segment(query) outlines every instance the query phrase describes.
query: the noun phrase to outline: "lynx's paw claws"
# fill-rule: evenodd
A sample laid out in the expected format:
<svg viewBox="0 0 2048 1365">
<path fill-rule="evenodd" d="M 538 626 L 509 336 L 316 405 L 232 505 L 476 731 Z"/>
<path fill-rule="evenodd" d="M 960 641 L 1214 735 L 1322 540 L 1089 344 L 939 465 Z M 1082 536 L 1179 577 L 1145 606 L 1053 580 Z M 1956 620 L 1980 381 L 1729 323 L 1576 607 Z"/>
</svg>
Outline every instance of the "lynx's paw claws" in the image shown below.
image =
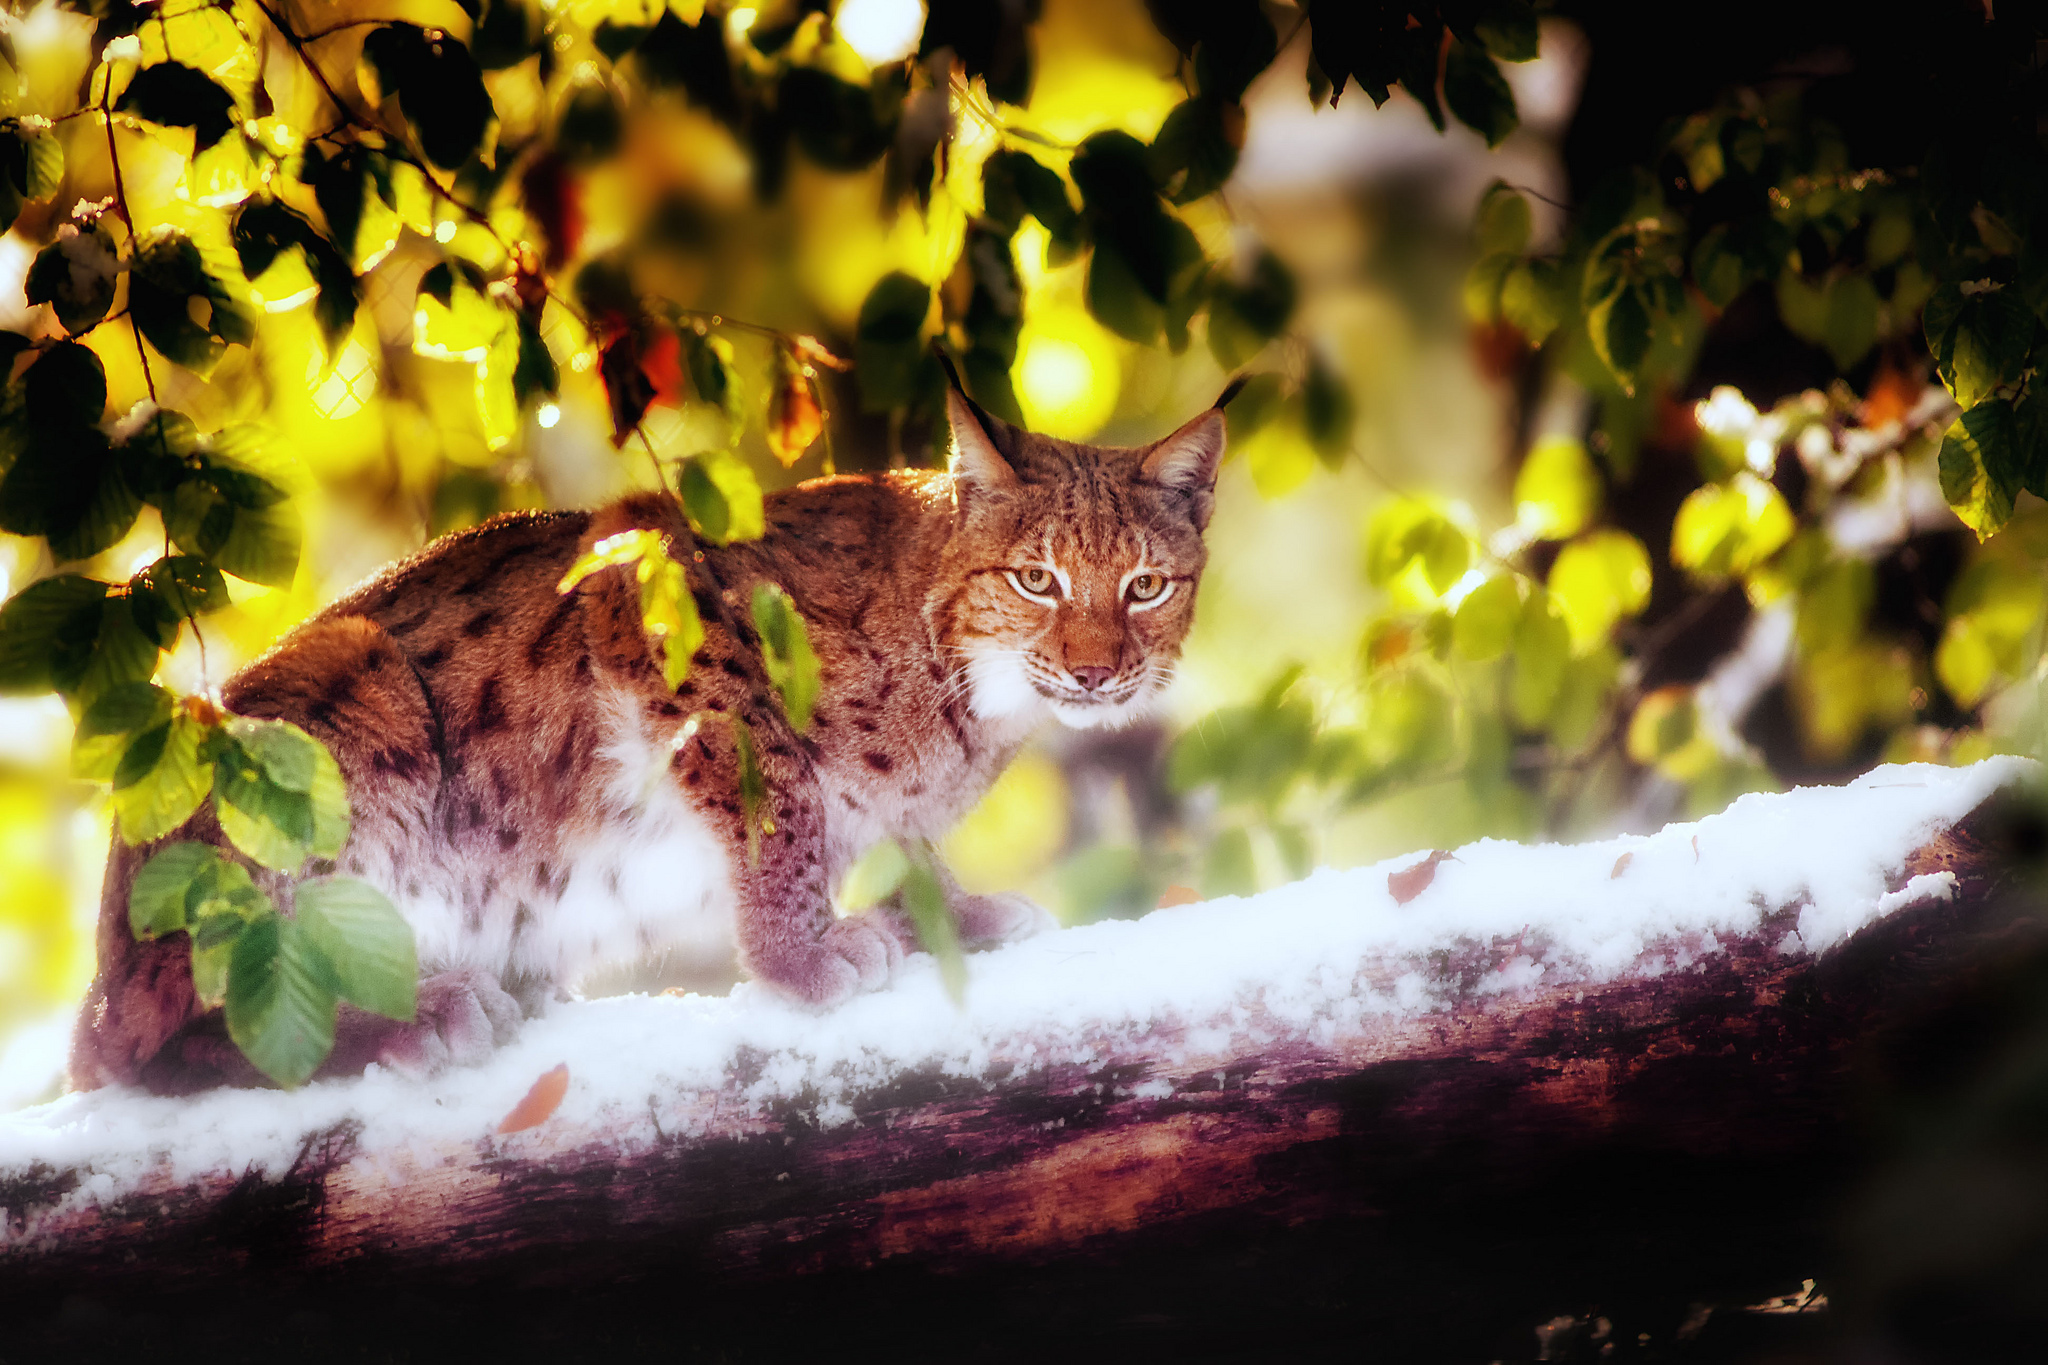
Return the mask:
<svg viewBox="0 0 2048 1365">
<path fill-rule="evenodd" d="M 376 1060 L 415 1079 L 431 1075 L 451 1065 L 472 1066 L 488 1058 L 495 1047 L 510 1041 L 516 1034 L 523 1015 L 519 1005 L 490 974 L 478 969 L 458 969 L 436 974 L 419 983 L 415 1023 L 398 1030 L 386 1040 Z"/>
<path fill-rule="evenodd" d="M 969 948 L 987 947 L 1020 939 L 1058 927 L 1058 922 L 1050 912 L 1022 895 L 1007 893 L 998 895 L 966 895 L 958 898 L 952 905 L 958 918 L 962 943 Z"/>
<path fill-rule="evenodd" d="M 904 950 L 893 934 L 866 914 L 834 921 L 807 952 L 792 955 L 771 972 L 763 973 L 770 983 L 805 1003 L 825 1008 L 836 1006 L 854 994 L 883 986 L 903 959 Z"/>
</svg>

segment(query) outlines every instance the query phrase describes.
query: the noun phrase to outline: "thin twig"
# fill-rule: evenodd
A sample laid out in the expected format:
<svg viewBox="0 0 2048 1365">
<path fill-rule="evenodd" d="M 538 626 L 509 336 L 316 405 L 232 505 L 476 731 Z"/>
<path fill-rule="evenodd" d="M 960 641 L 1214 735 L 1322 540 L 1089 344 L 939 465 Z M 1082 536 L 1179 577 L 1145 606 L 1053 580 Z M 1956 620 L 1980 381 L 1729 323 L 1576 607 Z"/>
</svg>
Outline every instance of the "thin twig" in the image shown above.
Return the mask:
<svg viewBox="0 0 2048 1365">
<path fill-rule="evenodd" d="M 126 197 L 125 182 L 115 137 L 113 119 L 106 103 L 108 96 L 104 91 L 100 108 L 105 121 L 109 156 L 115 188 L 115 207 L 128 227 L 131 278 L 130 287 L 132 292 L 135 246 L 138 236 L 132 212 Z M 142 333 L 131 307 L 113 316 L 127 316 L 150 401 L 157 409 L 155 427 L 160 453 L 166 460 L 172 459 L 164 436 L 159 399 Z M 191 628 L 200 656 L 200 690 L 202 694 L 211 693 L 210 669 L 204 637 L 197 620 L 197 611 L 189 608 L 184 616 Z M 165 557 L 170 553 L 170 532 L 165 524 Z"/>
</svg>

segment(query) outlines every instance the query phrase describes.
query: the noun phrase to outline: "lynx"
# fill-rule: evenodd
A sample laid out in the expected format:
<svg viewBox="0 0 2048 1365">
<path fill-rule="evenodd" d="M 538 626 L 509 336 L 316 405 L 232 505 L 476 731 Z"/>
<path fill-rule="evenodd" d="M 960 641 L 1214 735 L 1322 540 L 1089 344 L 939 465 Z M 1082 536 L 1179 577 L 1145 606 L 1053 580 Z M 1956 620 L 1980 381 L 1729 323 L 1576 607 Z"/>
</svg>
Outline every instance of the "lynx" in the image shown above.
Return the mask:
<svg viewBox="0 0 2048 1365">
<path fill-rule="evenodd" d="M 417 1074 L 478 1058 L 590 970 L 689 940 L 724 937 L 754 976 L 798 1001 L 824 1008 L 883 983 L 915 940 L 899 907 L 836 918 L 829 897 L 838 877 L 878 839 L 936 839 L 979 799 L 1043 719 L 1077 727 L 1118 726 L 1141 714 L 1167 680 L 1192 617 L 1224 431 L 1219 406 L 1150 447 L 1105 449 L 1016 430 L 954 393 L 952 468 L 818 479 L 770 496 L 762 539 L 723 546 L 698 541 L 672 496 L 639 493 L 600 511 L 507 515 L 431 544 L 311 619 L 225 686 L 228 710 L 298 724 L 329 746 L 346 777 L 354 825 L 338 866 L 383 888 L 414 927 L 422 972 L 417 1020 L 401 1025 L 345 1006 L 325 1074 L 350 1074 L 375 1061 Z M 73 1085 L 141 1084 L 162 1092 L 261 1082 L 193 992 L 184 941 L 136 942 L 127 923 L 128 886 L 155 847 L 117 844 L 104 883 L 97 970 L 73 1045 Z M 598 541 L 635 528 L 659 532 L 685 571 L 707 633 L 686 680 L 670 690 L 627 573 L 608 569 L 558 592 L 566 568 Z M 793 729 L 771 691 L 746 605 L 757 582 L 779 583 L 799 609 L 822 667 L 822 693 L 805 732 Z M 965 944 L 987 946 L 1036 930 L 1051 917 L 1020 897 L 970 895 L 943 878 Z M 736 714 L 752 733 L 774 814 L 750 851 L 733 726 L 688 721 Z M 226 843 L 206 809 L 169 838 Z"/>
</svg>

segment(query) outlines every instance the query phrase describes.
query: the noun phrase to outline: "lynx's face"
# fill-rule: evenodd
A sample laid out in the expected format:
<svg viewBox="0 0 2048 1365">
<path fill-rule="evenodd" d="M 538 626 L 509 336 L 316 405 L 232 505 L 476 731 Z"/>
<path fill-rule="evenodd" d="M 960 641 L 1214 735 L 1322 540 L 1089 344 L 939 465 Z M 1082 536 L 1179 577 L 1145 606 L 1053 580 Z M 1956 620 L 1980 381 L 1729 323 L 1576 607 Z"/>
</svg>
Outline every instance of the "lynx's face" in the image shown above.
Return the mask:
<svg viewBox="0 0 2048 1365">
<path fill-rule="evenodd" d="M 961 520 L 950 573 L 926 610 L 943 652 L 960 664 L 971 707 L 982 719 L 1031 718 L 1046 711 L 1071 728 L 1121 726 L 1141 716 L 1169 680 L 1192 617 L 1205 551 L 1201 536 L 1212 503 L 1215 468 L 1222 449 L 1222 414 L 1211 411 L 1156 446 L 1128 449 L 1079 445 L 1023 433 L 971 410 L 954 399 L 956 492 Z"/>
</svg>

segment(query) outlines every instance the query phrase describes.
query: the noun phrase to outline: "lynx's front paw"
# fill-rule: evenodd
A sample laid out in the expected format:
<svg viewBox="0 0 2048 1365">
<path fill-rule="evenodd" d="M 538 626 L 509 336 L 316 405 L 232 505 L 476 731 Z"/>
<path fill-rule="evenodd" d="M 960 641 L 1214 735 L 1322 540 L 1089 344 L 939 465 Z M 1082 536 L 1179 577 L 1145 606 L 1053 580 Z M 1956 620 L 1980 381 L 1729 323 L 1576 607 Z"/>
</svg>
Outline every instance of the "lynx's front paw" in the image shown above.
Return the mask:
<svg viewBox="0 0 2048 1365">
<path fill-rule="evenodd" d="M 517 1032 L 523 1014 L 517 1001 L 488 973 L 474 968 L 443 971 L 420 982 L 415 1021 L 386 1037 L 376 1060 L 415 1079 L 430 1075 L 452 1065 L 473 1065 L 487 1059 L 495 1047 L 510 1041 Z"/>
<path fill-rule="evenodd" d="M 957 917 L 962 943 L 969 948 L 983 948 L 1013 941 L 1058 927 L 1058 922 L 1050 912 L 1022 895 L 1007 893 L 996 895 L 959 894 L 950 902 Z"/>
<path fill-rule="evenodd" d="M 760 975 L 770 984 L 805 1003 L 824 1008 L 831 1008 L 857 993 L 883 986 L 900 963 L 905 952 L 896 938 L 869 915 L 858 915 L 833 921 L 814 943 L 783 955 L 772 964 L 764 964 Z"/>
</svg>

